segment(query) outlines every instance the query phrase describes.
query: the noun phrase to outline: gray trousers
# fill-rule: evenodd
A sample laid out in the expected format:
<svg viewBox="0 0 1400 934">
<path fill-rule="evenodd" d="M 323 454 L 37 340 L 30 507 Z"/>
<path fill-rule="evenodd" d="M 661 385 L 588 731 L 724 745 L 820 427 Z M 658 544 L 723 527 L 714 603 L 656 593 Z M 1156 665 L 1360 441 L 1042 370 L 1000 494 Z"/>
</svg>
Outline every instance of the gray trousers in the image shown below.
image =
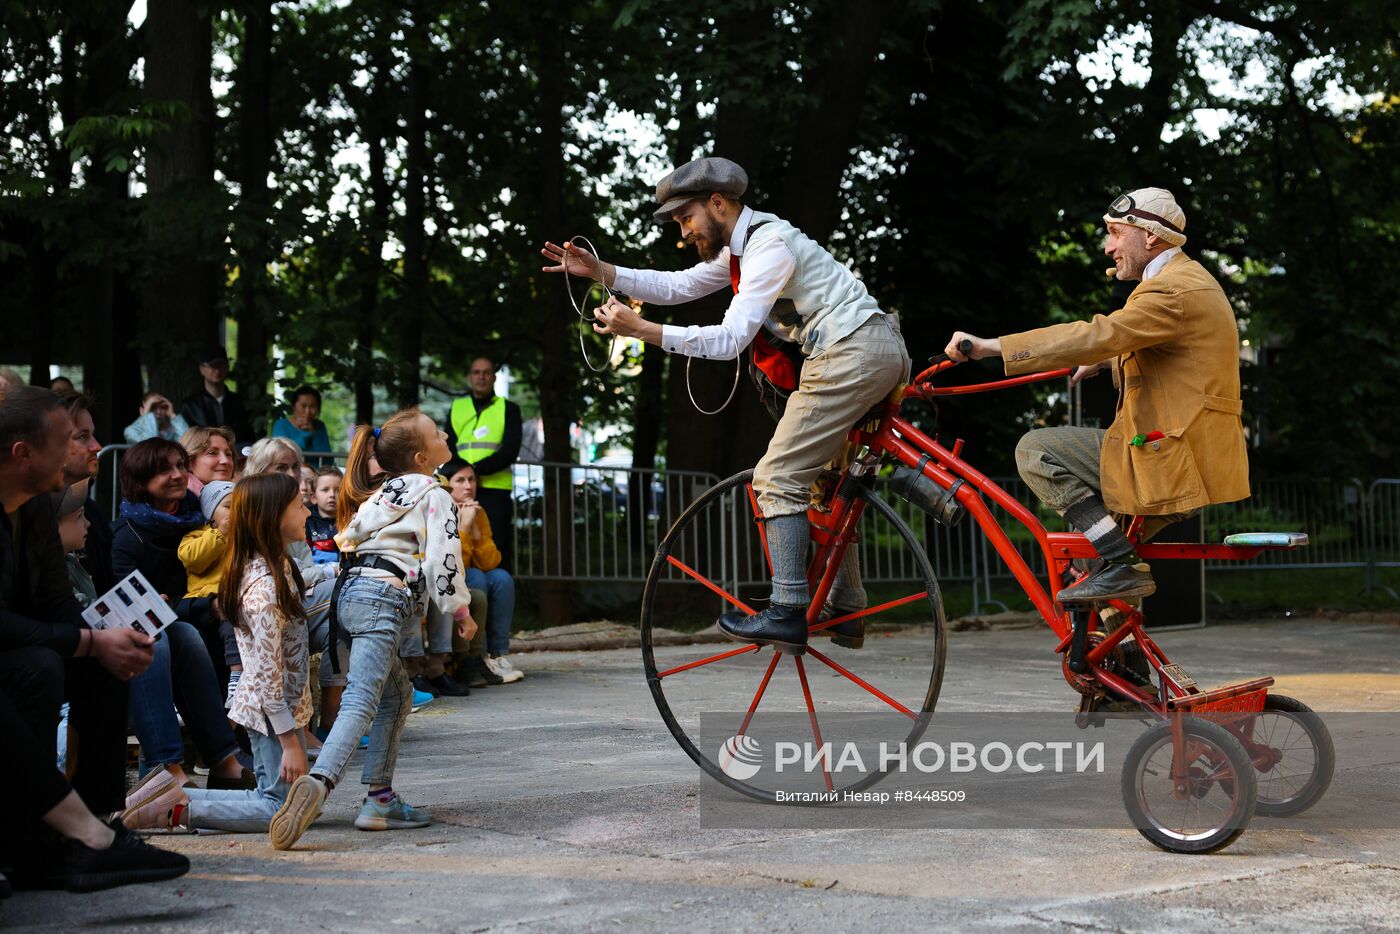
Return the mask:
<svg viewBox="0 0 1400 934">
<path fill-rule="evenodd" d="M 1031 430 L 1021 438 L 1015 450 L 1015 459 L 1018 472 L 1031 491 L 1044 503 L 1062 514 L 1071 506 L 1092 495 L 1097 496 L 1101 491 L 1099 476 L 1102 445 L 1106 433 L 1103 429 L 1064 426 Z"/>
<path fill-rule="evenodd" d="M 1090 496 L 1101 494 L 1100 473 L 1101 453 L 1106 430 L 1096 428 L 1061 426 L 1033 430 L 1025 434 L 1016 445 L 1015 458 L 1017 469 L 1022 479 L 1041 501 L 1062 515 L 1071 506 Z M 1147 541 L 1167 526 L 1195 514 L 1197 510 L 1185 513 L 1146 517 L 1138 541 Z M 1132 516 L 1115 516 L 1124 527 L 1132 520 Z"/>
</svg>

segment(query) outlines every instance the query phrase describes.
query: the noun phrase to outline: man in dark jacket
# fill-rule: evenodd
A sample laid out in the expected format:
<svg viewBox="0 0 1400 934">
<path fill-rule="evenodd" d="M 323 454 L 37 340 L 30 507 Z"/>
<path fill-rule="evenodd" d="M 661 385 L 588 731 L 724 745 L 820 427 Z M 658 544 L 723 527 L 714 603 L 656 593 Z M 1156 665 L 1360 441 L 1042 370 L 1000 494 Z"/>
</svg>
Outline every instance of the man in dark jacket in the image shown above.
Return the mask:
<svg viewBox="0 0 1400 934">
<path fill-rule="evenodd" d="M 201 389 L 185 397 L 181 405 L 180 414 L 190 426 L 225 427 L 232 429 L 239 447 L 250 444 L 255 438 L 241 398 L 224 384 L 229 374 L 229 363 L 224 349 L 216 345 L 210 348 L 201 358 L 200 371 L 203 382 Z"/>
<path fill-rule="evenodd" d="M 126 681 L 145 670 L 153 657 L 152 639 L 129 629 L 91 630 L 85 623 L 69 582 L 52 494 L 64 489 L 64 467 L 73 449 L 74 426 L 61 398 L 52 392 L 34 387 L 17 387 L 0 397 L 0 570 L 0 684 L 43 745 L 50 762 L 56 762 L 56 731 L 62 699 L 71 703 L 70 721 L 79 736 L 74 786 L 94 813 L 107 813 L 125 807 Z"/>
</svg>

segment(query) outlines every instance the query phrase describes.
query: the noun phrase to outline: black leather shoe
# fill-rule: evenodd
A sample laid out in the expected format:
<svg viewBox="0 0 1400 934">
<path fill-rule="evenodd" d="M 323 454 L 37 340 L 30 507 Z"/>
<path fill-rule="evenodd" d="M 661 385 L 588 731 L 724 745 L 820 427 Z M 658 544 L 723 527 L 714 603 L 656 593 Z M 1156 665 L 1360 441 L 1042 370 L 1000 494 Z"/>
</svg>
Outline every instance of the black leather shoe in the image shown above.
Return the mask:
<svg viewBox="0 0 1400 934">
<path fill-rule="evenodd" d="M 864 641 L 864 617 L 843 622 L 811 633 L 812 636 L 823 637 L 830 637 L 833 644 L 851 649 L 861 649 Z M 824 623 L 830 620 L 861 611 L 857 608 L 845 609 L 826 604 L 819 615 L 818 623 Z"/>
<path fill-rule="evenodd" d="M 439 692 L 435 689 L 426 677 L 420 674 L 413 677 L 411 681 L 413 688 L 419 692 L 431 694 L 433 697 L 437 697 Z"/>
<path fill-rule="evenodd" d="M 444 672 L 436 677 L 426 679 L 428 683 L 439 696 L 460 697 L 469 696 L 471 692 L 469 687 L 458 682 Z"/>
<path fill-rule="evenodd" d="M 1148 596 L 1155 591 L 1155 584 L 1152 578 L 1149 565 L 1145 563 L 1129 564 L 1110 562 L 1097 572 L 1071 587 L 1059 591 L 1055 598 L 1062 605 L 1099 603 L 1112 599 L 1128 599 Z"/>
<path fill-rule="evenodd" d="M 741 642 L 772 645 L 779 651 L 788 654 L 800 655 L 805 653 L 807 644 L 806 608 L 774 604 L 751 617 L 735 610 L 722 614 L 717 621 L 718 627 L 728 638 Z"/>
</svg>

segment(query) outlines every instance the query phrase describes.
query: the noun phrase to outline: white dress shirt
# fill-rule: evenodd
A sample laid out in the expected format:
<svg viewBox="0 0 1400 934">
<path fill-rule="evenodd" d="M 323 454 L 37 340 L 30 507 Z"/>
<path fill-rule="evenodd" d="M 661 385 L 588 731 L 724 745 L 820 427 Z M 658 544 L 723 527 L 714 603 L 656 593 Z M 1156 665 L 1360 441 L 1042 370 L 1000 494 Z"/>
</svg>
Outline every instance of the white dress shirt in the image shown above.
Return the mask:
<svg viewBox="0 0 1400 934">
<path fill-rule="evenodd" d="M 711 359 L 735 359 L 750 344 L 767 319 L 776 301 L 796 270 L 796 260 L 786 244 L 777 237 L 753 244 L 745 254 L 745 245 L 753 212 L 750 207 L 743 207 L 728 244 L 714 261 L 700 263 L 687 270 L 674 272 L 615 267 L 614 290 L 644 301 L 667 306 L 689 301 L 730 287 L 729 256 L 741 257 L 742 281 L 720 324 L 708 326 L 662 325 L 662 347 L 668 352 Z"/>
<path fill-rule="evenodd" d="M 1148 263 L 1143 272 L 1141 281 L 1145 282 L 1161 272 L 1170 259 L 1181 252 L 1181 247 L 1173 247 L 1160 254 Z"/>
</svg>

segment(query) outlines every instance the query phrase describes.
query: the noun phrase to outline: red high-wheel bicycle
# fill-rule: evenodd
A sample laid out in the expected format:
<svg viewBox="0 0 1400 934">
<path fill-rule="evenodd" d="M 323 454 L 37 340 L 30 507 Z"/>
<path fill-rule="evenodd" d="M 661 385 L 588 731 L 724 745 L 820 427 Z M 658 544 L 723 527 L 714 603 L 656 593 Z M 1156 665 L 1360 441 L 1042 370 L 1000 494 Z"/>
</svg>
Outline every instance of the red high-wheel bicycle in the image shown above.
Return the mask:
<svg viewBox="0 0 1400 934">
<path fill-rule="evenodd" d="M 685 509 L 659 545 L 642 597 L 641 642 L 647 679 L 662 718 L 683 749 L 709 776 L 739 792 L 772 803 L 773 789 L 734 777 L 720 762 L 722 750 L 701 748 L 697 740 L 701 712 L 742 709 L 732 732 L 742 738 L 759 709 L 803 712 L 815 746 L 849 740 L 916 743 L 927 727 L 939 695 L 945 664 L 945 620 L 938 584 L 923 545 L 895 504 L 875 492 L 876 473 L 889 461 L 907 468 L 903 496 L 946 525 L 969 513 L 1056 637 L 1065 679 L 1083 698 L 1079 725 L 1088 725 L 1099 700 L 1130 701 L 1143 716 L 1155 722 L 1130 749 L 1122 774 L 1123 801 L 1135 826 L 1157 846 L 1176 852 L 1211 852 L 1237 839 L 1255 812 L 1275 817 L 1300 813 L 1321 798 L 1331 780 L 1334 756 L 1330 736 L 1318 717 L 1299 701 L 1267 693 L 1274 679 L 1265 677 L 1204 691 L 1147 636 L 1140 610 L 1119 601 L 1111 603 L 1122 623 L 1106 632 L 1107 611 L 1069 610 L 1054 602 L 1058 591 L 1078 579 L 1073 562 L 1098 556 L 1083 534 L 1048 532 L 1031 511 L 961 458 L 961 441 L 947 448 L 900 416 L 902 401 L 984 392 L 1067 376 L 1067 368 L 976 385 L 935 387 L 929 380 L 956 363 L 939 358 L 894 399 L 869 412 L 849 435 L 854 458 L 819 506 L 809 510 L 814 549 L 807 573 L 812 595 L 807 653 L 788 658 L 767 646 L 659 648 L 653 641 L 659 623 L 677 612 L 727 604 L 752 613 L 752 601 L 767 596 L 770 568 L 750 472 L 739 473 L 708 489 Z M 1246 533 L 1227 537 L 1223 544 L 1137 544 L 1142 559 L 1250 559 L 1269 549 L 1296 548 L 1308 543 L 1304 533 Z M 848 547 L 863 547 L 862 569 L 876 598 L 862 613 L 821 622 L 818 617 Z M 900 624 L 904 631 L 922 636 L 913 655 L 906 640 L 870 640 L 858 651 L 832 648 L 823 631 L 853 618 Z M 992 504 L 1026 528 L 1046 559 L 1047 580 L 1039 580 L 992 513 Z M 822 767 L 827 790 L 860 791 L 885 777 L 878 768 L 848 780 Z M 861 713 L 859 737 L 833 735 L 827 713 Z M 1147 664 L 1129 664 L 1122 641 L 1131 635 Z M 1136 541 L 1143 525 L 1138 519 L 1128 533 Z"/>
</svg>

